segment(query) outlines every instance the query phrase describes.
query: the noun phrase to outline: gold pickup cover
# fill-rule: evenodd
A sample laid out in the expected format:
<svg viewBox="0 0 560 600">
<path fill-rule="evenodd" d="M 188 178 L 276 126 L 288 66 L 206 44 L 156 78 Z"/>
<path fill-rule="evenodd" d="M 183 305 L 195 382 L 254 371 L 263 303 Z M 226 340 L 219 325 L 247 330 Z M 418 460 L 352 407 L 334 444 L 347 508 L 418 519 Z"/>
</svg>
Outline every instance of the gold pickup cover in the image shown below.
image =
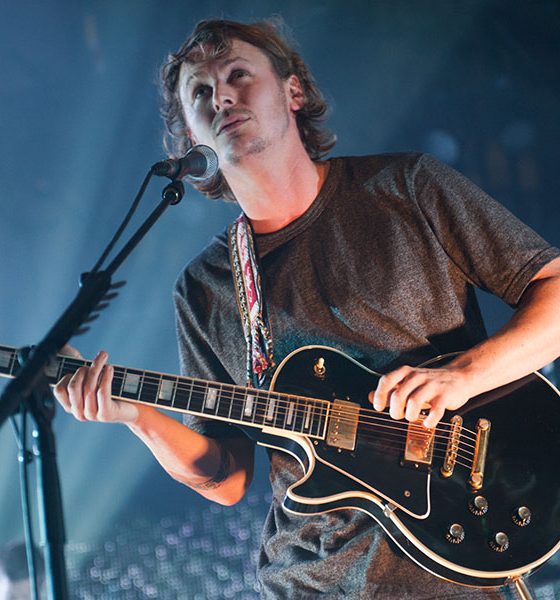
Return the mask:
<svg viewBox="0 0 560 600">
<path fill-rule="evenodd" d="M 332 404 L 331 408 L 326 440 L 328 445 L 336 447 L 341 449 L 353 451 L 355 447 L 360 408 L 360 405 L 352 402 L 340 400 L 335 400 Z"/>
</svg>

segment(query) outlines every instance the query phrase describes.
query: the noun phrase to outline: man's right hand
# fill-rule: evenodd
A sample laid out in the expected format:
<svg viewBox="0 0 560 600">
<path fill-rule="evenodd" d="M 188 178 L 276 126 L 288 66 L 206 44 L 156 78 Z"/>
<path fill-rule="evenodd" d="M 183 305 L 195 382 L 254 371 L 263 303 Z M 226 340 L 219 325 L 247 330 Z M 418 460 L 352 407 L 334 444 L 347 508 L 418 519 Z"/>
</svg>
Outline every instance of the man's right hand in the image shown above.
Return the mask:
<svg viewBox="0 0 560 600">
<path fill-rule="evenodd" d="M 113 367 L 107 364 L 108 354 L 103 351 L 98 353 L 90 367 L 81 367 L 73 374 L 66 375 L 55 386 L 54 395 L 65 410 L 81 421 L 124 423 L 143 441 L 163 467 L 173 478 L 190 487 L 206 498 L 224 505 L 231 505 L 242 498 L 251 482 L 253 470 L 254 443 L 245 436 L 220 441 L 208 438 L 190 429 L 178 421 L 160 412 L 155 407 L 115 400 L 111 396 L 111 387 L 113 376 Z M 74 348 L 67 346 L 62 349 L 62 353 L 77 358 L 82 358 Z"/>
<path fill-rule="evenodd" d="M 65 411 L 81 421 L 112 422 L 132 424 L 138 419 L 139 407 L 130 403 L 113 400 L 111 396 L 111 386 L 114 370 L 112 366 L 107 364 L 108 356 L 107 352 L 101 351 L 97 355 L 90 367 L 81 367 L 73 374 L 64 376 L 56 385 L 54 389 L 54 395 Z M 66 352 L 80 358 L 79 353 L 72 348 L 64 347 Z"/>
</svg>

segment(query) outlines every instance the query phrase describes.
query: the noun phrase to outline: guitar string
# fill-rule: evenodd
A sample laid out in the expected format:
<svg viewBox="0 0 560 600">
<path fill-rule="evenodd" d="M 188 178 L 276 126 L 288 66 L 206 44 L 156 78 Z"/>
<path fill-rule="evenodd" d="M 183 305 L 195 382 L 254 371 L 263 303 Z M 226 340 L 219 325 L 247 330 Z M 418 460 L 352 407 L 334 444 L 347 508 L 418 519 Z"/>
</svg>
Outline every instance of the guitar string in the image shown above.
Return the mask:
<svg viewBox="0 0 560 600">
<path fill-rule="evenodd" d="M 264 406 L 268 406 L 268 399 L 276 395 L 275 401 L 289 405 L 289 401 L 283 399 L 282 396 L 294 398 L 295 400 L 312 401 L 318 400 L 321 405 L 314 407 L 319 409 L 323 417 L 326 410 L 322 408 L 323 403 L 328 404 L 327 400 L 309 398 L 278 392 L 271 392 L 264 390 L 254 390 L 240 387 L 241 393 L 246 394 L 249 390 L 254 391 L 255 410 L 264 399 Z M 174 381 L 175 391 L 187 391 L 190 387 L 191 393 L 196 392 L 206 393 L 211 382 L 206 382 L 192 378 L 192 384 L 182 384 L 179 378 L 172 378 L 165 381 Z M 358 424 L 365 423 L 372 425 L 374 421 L 394 421 L 387 415 L 371 409 L 360 407 L 360 416 L 366 417 L 358 420 Z M 220 398 L 230 399 L 232 402 L 236 401 L 236 385 L 217 383 L 220 388 Z M 159 376 L 148 376 L 144 375 L 142 383 L 158 385 L 164 379 Z M 352 418 L 355 412 L 337 407 L 337 415 L 341 421 L 345 420 L 343 413 L 349 415 L 349 421 L 356 421 Z M 69 367 L 72 362 L 72 372 L 77 365 L 90 365 L 91 361 L 82 361 L 71 359 L 62 359 Z M 467 428 L 461 427 L 462 438 L 469 439 L 468 433 L 473 434 L 472 443 L 476 441 L 476 434 Z M 119 378 L 125 379 L 127 369 L 123 368 L 116 368 L 117 385 Z M 441 431 L 446 427 L 453 428 L 453 423 L 440 422 L 434 431 Z M 293 412 L 306 413 L 307 406 L 300 408 L 296 407 Z M 409 423 L 402 423 L 402 428 L 408 428 Z M 166 405 L 158 404 L 156 400 L 153 404 L 164 407 Z M 63 374 L 65 369 L 63 365 Z"/>
<path fill-rule="evenodd" d="M 372 416 L 369 420 L 359 419 L 358 423 L 364 425 L 368 425 L 395 431 L 397 433 L 389 435 L 397 435 L 402 438 L 403 431 L 401 429 L 410 427 L 408 423 L 398 424 L 395 420 L 390 421 L 392 425 L 379 425 L 372 422 L 376 420 L 381 421 L 387 421 L 391 418 L 387 415 L 385 415 L 372 411 Z M 76 366 L 91 366 L 91 361 L 82 361 L 72 358 L 60 357 L 60 365 L 63 375 L 66 366 L 71 367 L 71 372 L 75 370 Z M 236 387 L 229 384 L 218 384 L 220 388 L 220 395 L 226 394 L 230 394 L 230 399 L 232 403 L 236 401 Z M 288 396 L 285 394 L 258 390 L 254 390 L 258 393 L 255 395 L 265 395 L 268 399 L 273 395 L 278 396 L 274 399 L 281 403 L 286 401 L 279 396 Z M 164 378 L 160 376 L 153 376 L 143 373 L 142 384 L 148 380 L 148 383 L 159 384 Z M 191 388 L 191 393 L 195 391 L 195 387 L 207 391 L 209 383 L 203 382 L 201 386 L 196 379 L 192 379 Z M 120 376 L 124 382 L 127 370 L 124 368 L 116 368 L 117 380 Z M 301 410 L 296 407 L 293 412 L 301 411 L 303 419 L 307 412 L 307 407 L 303 407 Z M 180 379 L 173 377 L 174 385 L 178 389 L 180 385 Z M 347 420 L 339 416 L 343 411 L 339 408 L 337 411 L 338 420 L 342 421 Z M 445 456 L 448 452 L 442 454 L 434 449 L 435 456 Z M 459 446 L 462 446 L 460 441 L 456 446 L 456 452 L 459 456 Z M 308 400 L 313 400 L 300 396 L 293 396 L 297 399 Z M 445 437 L 434 433 L 433 438 L 441 438 Z M 434 442 L 434 446 L 438 446 L 443 444 L 443 442 Z M 355 414 L 351 411 L 346 411 L 351 417 Z M 355 419 L 352 418 L 347 421 L 355 424 Z M 366 437 L 375 438 L 375 436 L 366 433 Z M 361 407 L 360 414 L 368 410 Z M 189 387 L 188 384 L 183 386 L 185 390 Z M 323 400 L 318 400 L 321 402 L 328 402 Z M 442 425 L 449 425 L 443 422 Z M 230 413 L 233 411 L 230 407 Z M 246 390 L 251 389 L 246 387 Z M 244 404 L 240 398 L 241 403 Z M 447 448 L 447 441 L 445 445 Z M 169 378 L 167 381 L 171 381 Z M 454 424 L 448 424 L 451 426 Z M 14 354 L 11 358 L 16 355 Z M 468 460 L 465 456 L 464 458 Z"/>
<path fill-rule="evenodd" d="M 403 452 L 403 448 L 402 444 L 398 444 L 392 440 L 380 439 L 374 436 L 374 438 L 378 443 L 374 443 L 373 445 L 383 446 L 381 448 L 382 452 L 392 451 L 392 455 L 393 454 L 398 457 L 401 457 Z M 463 462 L 457 457 L 454 461 L 454 465 L 459 465 L 464 467 L 471 470 L 473 462 L 474 461 L 467 459 L 468 463 Z M 441 451 L 437 452 L 434 449 L 433 455 L 439 458 L 445 457 L 446 453 Z M 413 460 L 408 462 L 414 462 Z"/>
<path fill-rule="evenodd" d="M 384 426 L 383 429 L 386 430 L 382 433 L 388 433 L 391 435 L 398 436 L 402 438 L 406 438 L 406 433 L 396 428 L 388 426 Z M 442 445 L 448 448 L 448 440 L 443 436 L 432 436 L 431 440 L 434 439 L 434 444 Z M 474 450 L 472 451 L 468 449 L 468 445 L 459 441 L 455 446 L 463 451 L 467 455 L 474 456 Z M 374 435 L 372 436 L 368 430 L 365 435 L 370 435 L 370 437 L 374 437 Z M 394 430 L 394 434 L 392 431 L 389 430 Z"/>
<path fill-rule="evenodd" d="M 220 388 L 220 398 L 228 399 L 235 401 L 243 402 L 244 400 L 240 398 L 236 398 L 236 394 L 240 394 L 246 395 L 248 391 L 252 391 L 253 399 L 260 406 L 264 406 L 268 407 L 268 400 L 271 399 L 280 403 L 286 403 L 289 407 L 289 401 L 284 398 L 292 398 L 295 400 L 318 402 L 315 406 L 324 416 L 329 401 L 321 399 L 307 398 L 307 397 L 279 392 L 272 392 L 234 386 L 230 384 L 226 384 L 216 383 Z M 385 421 L 391 419 L 389 416 L 372 409 L 360 407 L 360 416 L 365 418 L 358 419 L 358 423 L 372 423 L 372 421 Z M 207 393 L 209 383 L 199 380 L 193 379 L 191 384 L 177 385 L 176 389 L 180 391 L 186 391 L 190 389 L 191 393 L 195 392 L 199 392 L 203 394 Z M 337 408 L 337 414 L 343 421 L 346 415 L 348 415 L 349 421 L 353 421 L 354 411 L 347 409 Z M 472 441 L 476 442 L 476 433 L 466 428 L 461 427 L 464 437 L 468 439 L 468 433 L 472 434 Z M 440 431 L 447 427 L 451 429 L 455 426 L 451 423 L 441 422 L 438 426 Z M 306 406 L 293 409 L 303 413 L 306 411 Z M 147 382 L 155 384 L 159 382 L 159 377 Z M 236 392 L 237 389 L 244 391 Z"/>
<path fill-rule="evenodd" d="M 298 396 L 259 390 L 255 390 L 256 404 L 260 404 L 263 396 L 266 404 L 268 407 L 268 399 L 275 395 L 274 400 L 280 403 L 288 402 L 280 396 L 292 397 L 297 400 L 309 401 L 314 399 Z M 384 421 L 390 418 L 382 413 L 379 413 L 373 409 L 360 408 L 360 416 L 365 417 L 358 420 L 358 423 L 365 423 L 375 426 L 385 426 L 383 425 L 375 425 L 374 421 Z M 64 375 L 65 367 L 69 367 L 73 371 L 79 366 L 90 366 L 92 361 L 83 361 L 73 358 L 61 357 L 60 359 L 62 372 Z M 236 386 L 218 383 L 220 390 L 220 398 L 225 394 L 229 394 L 232 402 L 236 401 Z M 193 378 L 190 385 L 191 393 L 198 391 L 206 393 L 210 382 L 201 382 Z M 159 385 L 164 378 L 161 376 L 154 376 L 144 372 L 138 376 L 142 378 L 142 385 L 147 382 Z M 189 386 L 189 384 L 182 384 L 179 378 L 174 377 L 166 381 L 174 381 L 175 395 L 177 391 L 185 391 Z M 354 412 L 337 407 L 337 415 L 340 421 L 345 421 L 343 413 L 347 413 L 350 421 L 354 422 Z M 124 381 L 128 369 L 116 367 L 115 370 L 117 378 L 121 377 Z M 452 423 L 440 422 L 436 430 L 442 431 L 443 427 L 453 427 Z M 461 437 L 468 439 L 467 433 L 477 434 L 465 428 L 461 427 Z M 301 409 L 296 406 L 294 412 L 306 413 L 308 407 L 302 407 Z M 322 417 L 324 410 L 319 406 Z M 247 395 L 248 388 L 242 388 Z M 319 403 L 325 403 L 325 400 L 319 399 Z M 402 424 L 407 429 L 409 425 L 405 423 Z M 156 400 L 155 404 L 158 405 Z"/>
<path fill-rule="evenodd" d="M 366 432 L 362 434 L 362 439 L 374 440 L 381 439 L 384 441 L 388 441 L 388 436 L 393 436 L 389 441 L 399 443 L 399 447 L 402 451 L 406 445 L 402 437 L 395 434 L 387 433 L 381 438 Z M 432 454 L 439 458 L 447 456 L 447 444 L 443 442 L 434 442 Z M 455 455 L 467 461 L 471 466 L 473 461 L 473 453 L 468 451 L 462 450 L 457 446 L 455 448 Z"/>
<path fill-rule="evenodd" d="M 337 419 L 342 423 L 354 423 L 378 428 L 389 427 L 407 430 L 410 424 L 407 422 L 399 423 L 391 418 L 388 414 L 379 413 L 373 409 L 360 408 L 360 413 L 364 418 L 353 419 L 355 413 L 349 410 L 337 409 Z M 270 407 L 269 400 L 272 399 L 276 403 L 274 409 L 285 413 L 289 411 L 290 401 L 281 396 L 285 396 L 304 401 L 314 401 L 314 399 L 298 396 L 279 393 L 257 392 L 253 397 L 253 405 L 251 409 L 252 423 L 256 424 L 253 416 L 259 408 L 265 413 Z M 242 409 L 245 399 L 239 397 L 235 390 L 222 387 L 219 391 L 220 398 L 229 401 L 232 406 Z M 190 385 L 177 386 L 178 391 L 186 391 L 191 394 L 197 392 L 203 395 L 207 393 L 208 386 L 206 384 L 198 385 L 194 383 Z M 300 406 L 296 404 L 292 410 L 294 422 L 299 417 L 304 423 L 307 418 L 307 404 Z M 327 401 L 319 399 L 319 404 L 314 405 L 315 410 L 319 410 L 319 417 L 326 417 Z M 433 430 L 435 436 L 447 438 L 449 432 L 439 426 Z M 199 414 L 208 416 L 213 415 L 221 416 L 216 412 L 209 413 L 202 410 Z M 466 440 L 470 439 L 468 435 L 461 435 Z M 158 404 L 156 400 L 153 404 L 165 407 L 165 405 Z M 470 445 L 474 448 L 475 438 Z M 277 420 L 277 418 L 268 419 L 264 420 Z M 445 421 L 442 425 L 448 425 Z M 248 390 L 252 388 L 241 388 Z M 219 384 L 223 386 L 229 384 Z M 233 407 L 229 412 L 233 412 Z M 463 431 L 468 431 L 465 427 Z M 463 442 L 468 446 L 468 442 Z"/>
<path fill-rule="evenodd" d="M 384 421 L 384 423 L 380 425 L 372 422 L 372 419 L 359 419 L 358 424 L 374 426 L 378 428 L 391 429 L 401 435 L 405 433 L 404 429 L 408 430 L 409 424 L 405 423 L 400 424 L 393 420 L 387 415 L 381 415 L 378 413 L 374 413 L 374 420 L 380 421 Z M 243 408 L 243 400 L 236 397 L 235 391 L 235 387 L 225 384 L 221 384 L 220 396 L 230 400 L 233 405 L 236 402 L 240 403 L 238 408 Z M 461 455 L 466 460 L 471 460 L 467 454 L 473 455 L 473 453 L 463 447 L 468 445 L 467 443 L 459 441 L 456 445 L 457 449 L 456 450 L 457 455 Z M 294 413 L 295 420 L 297 421 L 298 416 L 301 417 L 302 421 L 305 419 L 306 407 L 299 408 L 296 406 Z M 201 386 L 194 385 L 197 383 L 193 380 L 191 387 L 191 393 L 197 391 L 197 387 L 201 390 L 207 391 L 207 384 L 205 383 Z M 286 411 L 286 406 L 282 406 L 283 400 L 279 397 L 274 399 L 279 401 L 278 411 L 282 410 Z M 438 435 L 436 432 L 433 436 L 435 438 L 440 438 L 445 440 L 444 444 L 447 448 L 447 436 Z M 153 382 L 159 382 L 161 378 L 152 378 Z M 125 373 L 123 372 L 118 375 L 124 380 Z M 270 392 L 263 394 L 269 398 L 270 398 Z M 339 417 L 339 421 L 345 421 L 344 417 Z M 436 456 L 445 456 L 445 452 L 442 454 L 436 454 Z M 122 381 L 117 381 L 117 384 L 122 384 Z M 183 387 L 186 390 L 189 386 L 187 385 Z M 229 413 L 233 412 L 233 407 Z M 261 403 L 257 401 L 257 405 Z M 255 407 L 255 411 L 259 406 Z M 253 408 L 251 412 L 253 414 Z"/>
<path fill-rule="evenodd" d="M 403 439 L 407 435 L 397 428 L 386 426 L 384 431 L 382 433 Z M 474 452 L 467 449 L 465 444 L 459 441 L 454 445 L 457 451 L 461 450 L 464 454 L 464 456 L 468 461 L 468 456 L 474 456 Z M 434 446 L 443 447 L 448 448 L 448 440 L 442 436 L 433 436 Z M 361 428 L 364 435 L 370 438 L 374 438 L 375 434 L 371 435 L 370 431 L 365 431 Z"/>
<path fill-rule="evenodd" d="M 367 424 L 377 427 L 389 427 L 386 425 L 377 425 L 374 421 L 386 421 L 390 419 L 388 415 L 378 412 L 373 409 L 369 410 L 364 408 L 360 408 L 360 415 L 366 417 L 358 420 L 358 424 Z M 264 396 L 265 404 L 268 408 L 268 399 L 275 395 L 274 400 L 280 403 L 287 402 L 289 407 L 289 402 L 280 396 L 290 396 L 297 400 L 303 400 L 308 402 L 313 399 L 300 396 L 296 396 L 260 390 L 255 390 L 256 401 L 257 399 L 255 410 L 257 410 L 261 399 L 259 396 Z M 66 366 L 71 367 L 71 371 L 75 370 L 77 365 L 84 366 L 90 366 L 92 361 L 82 361 L 73 358 L 61 357 L 60 360 L 63 374 Z M 226 394 L 229 394 L 232 405 L 236 400 L 236 386 L 218 383 L 220 390 L 220 399 Z M 191 390 L 191 394 L 196 391 L 207 393 L 208 387 L 210 382 L 201 382 L 193 378 L 190 386 Z M 147 382 L 159 385 L 164 378 L 161 376 L 153 376 L 144 372 L 139 375 L 142 379 L 142 385 Z M 354 412 L 352 411 L 337 408 L 337 414 L 339 421 L 347 421 L 343 415 L 345 411 L 349 416 L 348 421 L 354 423 Z M 182 384 L 179 378 L 174 377 L 166 381 L 174 381 L 175 394 L 179 391 L 186 391 L 190 384 Z M 115 367 L 117 382 L 120 377 L 124 383 L 128 369 Z M 307 405 L 299 409 L 296 404 L 294 411 L 296 421 L 298 416 L 297 413 L 301 412 L 301 417 L 307 419 Z M 452 423 L 441 422 L 434 431 L 442 431 L 442 427 L 453 427 Z M 464 432 L 470 432 L 465 428 L 461 428 L 461 437 L 468 439 Z M 409 423 L 403 423 L 400 427 L 408 429 Z M 322 406 L 319 406 L 321 414 L 320 416 L 325 416 Z M 327 401 L 319 399 L 319 403 L 326 403 Z M 247 395 L 248 388 L 242 388 Z M 234 408 L 230 407 L 230 414 Z M 158 406 L 157 399 L 154 404 Z M 239 402 L 244 402 L 240 398 Z M 475 438 L 471 441 L 475 442 Z"/>
<path fill-rule="evenodd" d="M 377 425 L 373 425 L 379 429 L 390 430 L 390 434 L 403 440 L 406 436 L 405 430 L 409 425 L 405 423 L 400 424 L 393 420 L 386 414 L 385 418 L 375 417 L 379 420 L 382 420 L 390 424 Z M 230 401 L 233 407 L 236 403 L 239 410 L 243 410 L 244 398 L 239 398 L 234 387 L 227 384 L 218 384 L 222 386 L 220 392 L 220 397 Z M 285 418 L 289 406 L 289 402 L 284 402 L 281 397 L 276 396 L 275 401 L 279 401 L 277 408 L 276 419 L 271 420 L 277 420 L 280 412 L 284 413 L 283 423 L 287 420 Z M 298 416 L 301 419 L 302 425 L 306 417 L 306 406 L 298 408 L 297 405 L 293 411 L 293 421 L 295 427 Z M 256 411 L 261 407 L 264 411 L 268 406 L 268 402 L 258 402 L 258 392 L 255 396 L 256 401 L 251 408 L 251 416 L 256 415 Z M 207 386 L 205 382 L 202 386 L 196 386 L 193 381 L 192 386 L 188 385 L 184 386 L 184 390 L 190 388 L 190 394 L 194 391 L 207 392 Z M 365 420 L 359 420 L 358 422 L 363 432 L 365 426 L 373 424 Z M 443 440 L 447 440 L 447 436 L 434 434 L 433 438 L 438 438 Z M 321 405 L 320 409 L 323 417 L 326 416 L 326 411 L 321 407 L 326 401 L 321 401 Z M 446 452 L 438 451 L 434 454 L 438 457 L 445 456 Z M 459 442 L 456 455 L 461 456 L 461 442 Z M 270 393 L 261 391 L 268 399 L 272 397 Z M 305 434 L 305 432 L 292 429 L 293 433 Z M 376 439 L 375 435 L 365 433 L 371 439 Z M 437 444 L 447 446 L 447 441 L 442 441 Z M 299 399 L 306 400 L 306 397 L 294 396 L 295 399 Z M 212 416 L 207 413 L 202 412 L 201 415 Z M 462 456 L 466 460 L 470 460 L 469 456 Z M 241 389 L 254 391 L 250 388 L 243 388 Z M 465 450 L 467 454 L 473 455 L 473 453 Z M 233 408 L 230 409 L 229 414 L 233 413 Z M 340 422 L 346 420 L 339 418 Z M 261 425 L 267 425 L 264 421 Z M 156 406 L 163 406 L 157 404 L 156 402 Z M 467 467 L 468 465 L 460 463 Z M 215 415 L 218 413 L 211 413 Z"/>
</svg>

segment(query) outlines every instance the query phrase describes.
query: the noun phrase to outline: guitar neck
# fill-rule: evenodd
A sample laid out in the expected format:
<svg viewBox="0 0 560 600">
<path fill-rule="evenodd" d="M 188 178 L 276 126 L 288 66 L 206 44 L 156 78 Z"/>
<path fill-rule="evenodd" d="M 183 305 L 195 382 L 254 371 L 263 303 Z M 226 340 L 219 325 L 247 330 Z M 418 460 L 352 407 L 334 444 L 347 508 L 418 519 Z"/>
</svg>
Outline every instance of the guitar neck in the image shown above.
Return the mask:
<svg viewBox="0 0 560 600">
<path fill-rule="evenodd" d="M 219 420 L 229 423 L 260 428 L 270 428 L 320 439 L 324 438 L 330 404 L 328 401 L 220 383 L 194 378 L 115 366 L 112 387 L 112 396 L 118 400 L 145 404 L 196 416 Z M 45 369 L 45 375 L 50 385 L 54 385 L 63 376 L 75 372 L 79 367 L 90 366 L 91 362 L 59 354 Z M 17 356 L 17 349 L 9 346 L 0 346 L 0 376 L 12 378 L 16 376 L 20 367 Z"/>
</svg>

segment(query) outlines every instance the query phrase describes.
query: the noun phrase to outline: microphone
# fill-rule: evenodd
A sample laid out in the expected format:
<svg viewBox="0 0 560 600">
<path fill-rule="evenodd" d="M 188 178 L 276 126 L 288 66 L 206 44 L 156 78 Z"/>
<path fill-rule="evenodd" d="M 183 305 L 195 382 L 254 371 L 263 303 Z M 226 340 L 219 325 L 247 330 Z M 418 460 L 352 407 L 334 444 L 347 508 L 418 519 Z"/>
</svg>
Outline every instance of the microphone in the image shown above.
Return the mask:
<svg viewBox="0 0 560 600">
<path fill-rule="evenodd" d="M 196 145 L 191 148 L 184 157 L 177 159 L 168 159 L 154 164 L 151 169 L 154 175 L 167 177 L 173 180 L 179 180 L 185 177 L 195 181 L 202 181 L 210 178 L 216 174 L 218 170 L 218 158 L 213 149 L 205 145 Z"/>
</svg>

